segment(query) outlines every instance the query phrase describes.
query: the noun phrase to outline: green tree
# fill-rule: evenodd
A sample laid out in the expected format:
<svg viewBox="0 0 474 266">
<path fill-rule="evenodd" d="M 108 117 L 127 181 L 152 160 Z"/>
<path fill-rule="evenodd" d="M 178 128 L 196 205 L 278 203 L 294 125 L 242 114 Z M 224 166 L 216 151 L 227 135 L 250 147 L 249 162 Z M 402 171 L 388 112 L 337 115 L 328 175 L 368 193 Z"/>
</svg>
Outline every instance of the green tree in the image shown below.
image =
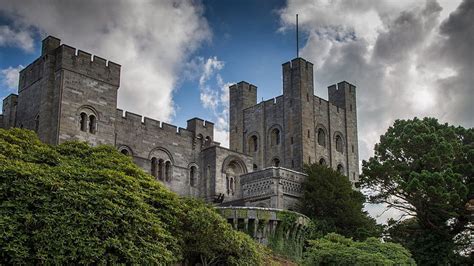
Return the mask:
<svg viewBox="0 0 474 266">
<path fill-rule="evenodd" d="M 303 195 L 299 209 L 299 211 L 311 218 L 315 226 L 315 232 L 320 235 L 313 235 L 313 237 L 320 237 L 328 233 L 333 232 L 349 237 L 357 239 L 364 239 L 371 236 L 379 236 L 381 232 L 381 227 L 377 225 L 374 219 L 369 216 L 363 209 L 363 205 L 365 201 L 365 196 L 360 192 L 353 189 L 351 184 L 347 177 L 325 166 L 313 164 L 305 166 L 305 171 L 308 176 L 306 180 L 303 184 Z"/>
<path fill-rule="evenodd" d="M 304 254 L 303 265 L 416 265 L 411 256 L 410 252 L 398 244 L 392 243 L 383 243 L 376 238 L 369 238 L 362 242 L 354 241 L 353 240 L 334 233 L 331 233 L 320 239 L 309 241 L 309 246 Z"/>
<path fill-rule="evenodd" d="M 221 252 L 230 256 L 225 264 L 236 265 L 240 260 L 256 266 L 262 264 L 261 256 L 257 252 L 257 244 L 241 233 L 232 230 L 225 220 L 220 218 L 214 210 L 200 203 L 181 199 L 135 165 L 130 158 L 117 152 L 115 148 L 108 146 L 91 147 L 85 143 L 73 142 L 52 146 L 41 143 L 33 132 L 19 129 L 0 130 L 0 264 L 154 264 L 171 265 L 189 259 L 190 251 L 195 255 L 209 258 Z M 209 241 L 220 229 L 225 233 L 225 238 L 217 238 L 215 244 Z M 210 220 L 213 224 L 212 228 L 199 230 L 200 225 Z M 196 251 L 191 242 L 193 237 L 201 247 Z M 236 250 L 230 253 L 230 247 Z"/>
<path fill-rule="evenodd" d="M 417 262 L 421 264 L 441 264 L 456 263 L 459 258 L 456 251 L 465 249 L 465 241 L 457 241 L 468 229 L 470 212 L 466 209 L 466 204 L 473 195 L 474 130 L 442 124 L 433 118 L 416 119 L 411 120 L 397 120 L 380 139 L 380 143 L 376 144 L 374 156 L 363 162 L 363 174 L 361 180 L 363 187 L 373 190 L 374 194 L 369 198 L 372 203 L 386 203 L 388 207 L 395 208 L 414 218 L 402 224 L 390 224 L 394 228 L 389 231 L 392 235 L 392 239 L 401 243 L 410 249 Z"/>
</svg>

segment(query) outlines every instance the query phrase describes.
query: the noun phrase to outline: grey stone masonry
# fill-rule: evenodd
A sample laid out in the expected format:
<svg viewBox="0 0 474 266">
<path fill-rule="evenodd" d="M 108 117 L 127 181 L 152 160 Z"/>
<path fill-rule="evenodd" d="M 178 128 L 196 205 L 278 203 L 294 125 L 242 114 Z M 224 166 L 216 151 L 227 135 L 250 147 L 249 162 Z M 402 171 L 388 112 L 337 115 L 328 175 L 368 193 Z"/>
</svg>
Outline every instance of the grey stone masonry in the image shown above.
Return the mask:
<svg viewBox="0 0 474 266">
<path fill-rule="evenodd" d="M 240 82 L 230 87 L 230 108 L 229 113 L 230 149 L 223 147 L 214 140 L 214 123 L 197 118 L 188 119 L 186 129 L 116 108 L 120 80 L 121 65 L 61 43 L 60 39 L 50 36 L 43 40 L 41 54 L 37 59 L 20 72 L 18 94 L 11 94 L 4 99 L 0 121 L 0 127 L 5 128 L 17 127 L 34 130 L 42 141 L 51 144 L 58 144 L 71 140 L 84 141 L 92 145 L 112 145 L 160 182 L 180 195 L 202 198 L 209 202 L 226 205 L 261 206 L 288 209 L 293 209 L 301 195 L 301 183 L 306 176 L 301 172 L 304 163 L 323 162 L 351 177 L 352 182 L 358 181 L 357 121 L 355 87 L 345 81 L 329 87 L 329 102 L 313 95 L 313 65 L 300 57 L 283 64 L 283 95 L 257 104 L 257 87 L 246 82 Z"/>
<path fill-rule="evenodd" d="M 283 94 L 273 99 L 256 103 L 256 87 L 244 81 L 230 87 L 230 149 L 245 153 L 253 157 L 253 168 L 258 170 L 273 166 L 280 166 L 298 171 L 302 171 L 304 164 L 313 163 L 326 164 L 347 176 L 352 183 L 357 182 L 359 173 L 358 164 L 358 154 L 356 92 L 355 86 L 345 81 L 329 87 L 329 102 L 314 95 L 313 64 L 301 58 L 297 58 L 282 65 L 283 81 Z"/>
</svg>

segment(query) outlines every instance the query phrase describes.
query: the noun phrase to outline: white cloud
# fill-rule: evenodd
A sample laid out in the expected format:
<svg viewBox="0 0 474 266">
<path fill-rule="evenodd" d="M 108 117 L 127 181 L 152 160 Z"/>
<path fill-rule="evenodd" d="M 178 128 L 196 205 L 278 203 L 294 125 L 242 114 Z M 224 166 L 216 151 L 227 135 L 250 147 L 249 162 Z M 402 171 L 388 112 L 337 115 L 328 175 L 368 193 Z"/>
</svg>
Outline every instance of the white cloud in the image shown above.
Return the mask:
<svg viewBox="0 0 474 266">
<path fill-rule="evenodd" d="M 474 24 L 468 10 L 473 10 L 473 1 L 466 1 L 456 10 L 461 1 L 438 1 L 433 0 L 419 1 L 375 1 L 363 0 L 359 1 L 325 0 L 308 1 L 290 0 L 280 12 L 281 32 L 294 28 L 295 14 L 299 13 L 300 28 L 307 34 L 308 38 L 301 51 L 302 56 L 315 64 L 315 88 L 324 88 L 339 81 L 346 80 L 357 86 L 359 142 L 360 159 L 368 159 L 373 153 L 373 148 L 379 137 L 395 119 L 429 116 L 438 117 L 441 121 L 470 127 L 474 125 L 473 112 L 472 55 Z M 393 214 L 390 210 L 381 217 Z"/>
<path fill-rule="evenodd" d="M 32 52 L 34 49 L 34 41 L 31 32 L 24 30 L 13 30 L 8 26 L 4 25 L 0 25 L 0 47 L 5 46 L 18 47 L 28 52 Z"/>
<path fill-rule="evenodd" d="M 20 65 L 16 67 L 11 67 L 11 66 L 5 69 L 1 69 L 0 72 L 0 83 L 5 85 L 8 91 L 10 92 L 14 92 L 18 89 L 19 73 L 24 67 L 25 66 Z"/>
<path fill-rule="evenodd" d="M 228 115 L 229 117 L 229 94 L 228 87 L 234 83 L 224 81 L 222 77 L 219 73 L 224 67 L 226 64 L 215 56 L 207 59 L 200 57 L 195 58 L 187 65 L 185 73 L 186 77 L 193 79 L 199 77 L 200 98 L 202 106 L 212 112 L 215 120 L 215 135 L 214 139 L 219 142 L 225 147 L 229 147 Z"/>
<path fill-rule="evenodd" d="M 13 21 L 17 31 L 28 29 L 38 30 L 42 36 L 51 35 L 58 37 L 65 43 L 105 58 L 122 65 L 121 86 L 119 92 L 118 104 L 121 108 L 169 122 L 174 116 L 175 108 L 172 98 L 173 93 L 177 86 L 179 76 L 189 57 L 202 43 L 210 40 L 211 32 L 207 22 L 203 15 L 203 8 L 198 1 L 187 0 L 165 1 L 97 1 L 76 1 L 16 1 L 0 0 L 0 10 Z"/>
</svg>

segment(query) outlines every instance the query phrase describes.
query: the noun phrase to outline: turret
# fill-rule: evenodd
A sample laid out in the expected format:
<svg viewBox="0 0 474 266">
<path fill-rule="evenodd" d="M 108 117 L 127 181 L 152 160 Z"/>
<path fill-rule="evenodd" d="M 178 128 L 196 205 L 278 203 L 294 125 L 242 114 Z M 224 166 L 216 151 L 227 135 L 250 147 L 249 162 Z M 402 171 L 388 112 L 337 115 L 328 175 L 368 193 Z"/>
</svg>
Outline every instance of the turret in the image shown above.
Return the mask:
<svg viewBox="0 0 474 266">
<path fill-rule="evenodd" d="M 256 86 L 244 81 L 242 81 L 229 87 L 230 99 L 230 108 L 229 113 L 230 117 L 229 121 L 230 141 L 230 149 L 236 151 L 240 152 L 244 152 L 244 143 L 243 120 L 243 110 L 249 107 L 256 105 L 257 101 L 257 88 Z"/>
</svg>

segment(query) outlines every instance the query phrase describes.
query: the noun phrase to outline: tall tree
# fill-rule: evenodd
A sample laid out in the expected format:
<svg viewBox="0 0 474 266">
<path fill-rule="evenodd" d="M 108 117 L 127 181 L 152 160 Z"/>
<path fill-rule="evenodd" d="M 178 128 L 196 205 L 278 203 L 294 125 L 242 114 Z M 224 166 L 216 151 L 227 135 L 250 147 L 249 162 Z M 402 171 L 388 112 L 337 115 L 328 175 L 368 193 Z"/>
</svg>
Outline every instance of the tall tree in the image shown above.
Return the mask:
<svg viewBox="0 0 474 266">
<path fill-rule="evenodd" d="M 331 232 L 335 232 L 339 234 L 357 239 L 364 239 L 371 236 L 379 236 L 381 231 L 373 218 L 369 217 L 367 213 L 363 211 L 363 205 L 365 201 L 365 196 L 360 192 L 353 189 L 351 184 L 347 177 L 325 166 L 314 164 L 305 166 L 305 171 L 308 177 L 303 184 L 303 195 L 299 209 L 303 213 L 312 219 L 316 227 L 316 232 L 321 236 Z"/>
<path fill-rule="evenodd" d="M 363 161 L 363 174 L 361 180 L 362 186 L 376 191 L 369 199 L 374 203 L 385 203 L 389 207 L 398 209 L 408 216 L 415 217 L 409 223 L 399 224 L 391 224 L 398 229 L 391 232 L 398 236 L 391 238 L 400 242 L 410 249 L 419 264 L 432 264 L 453 262 L 458 257 L 455 251 L 463 248 L 464 241 L 455 241 L 468 230 L 469 218 L 470 213 L 466 207 L 468 200 L 473 198 L 474 130 L 442 124 L 433 118 L 416 119 L 412 120 L 397 120 L 380 139 L 380 143 L 376 144 L 374 156 L 367 161 Z M 412 242 L 415 235 L 417 242 Z"/>
</svg>

